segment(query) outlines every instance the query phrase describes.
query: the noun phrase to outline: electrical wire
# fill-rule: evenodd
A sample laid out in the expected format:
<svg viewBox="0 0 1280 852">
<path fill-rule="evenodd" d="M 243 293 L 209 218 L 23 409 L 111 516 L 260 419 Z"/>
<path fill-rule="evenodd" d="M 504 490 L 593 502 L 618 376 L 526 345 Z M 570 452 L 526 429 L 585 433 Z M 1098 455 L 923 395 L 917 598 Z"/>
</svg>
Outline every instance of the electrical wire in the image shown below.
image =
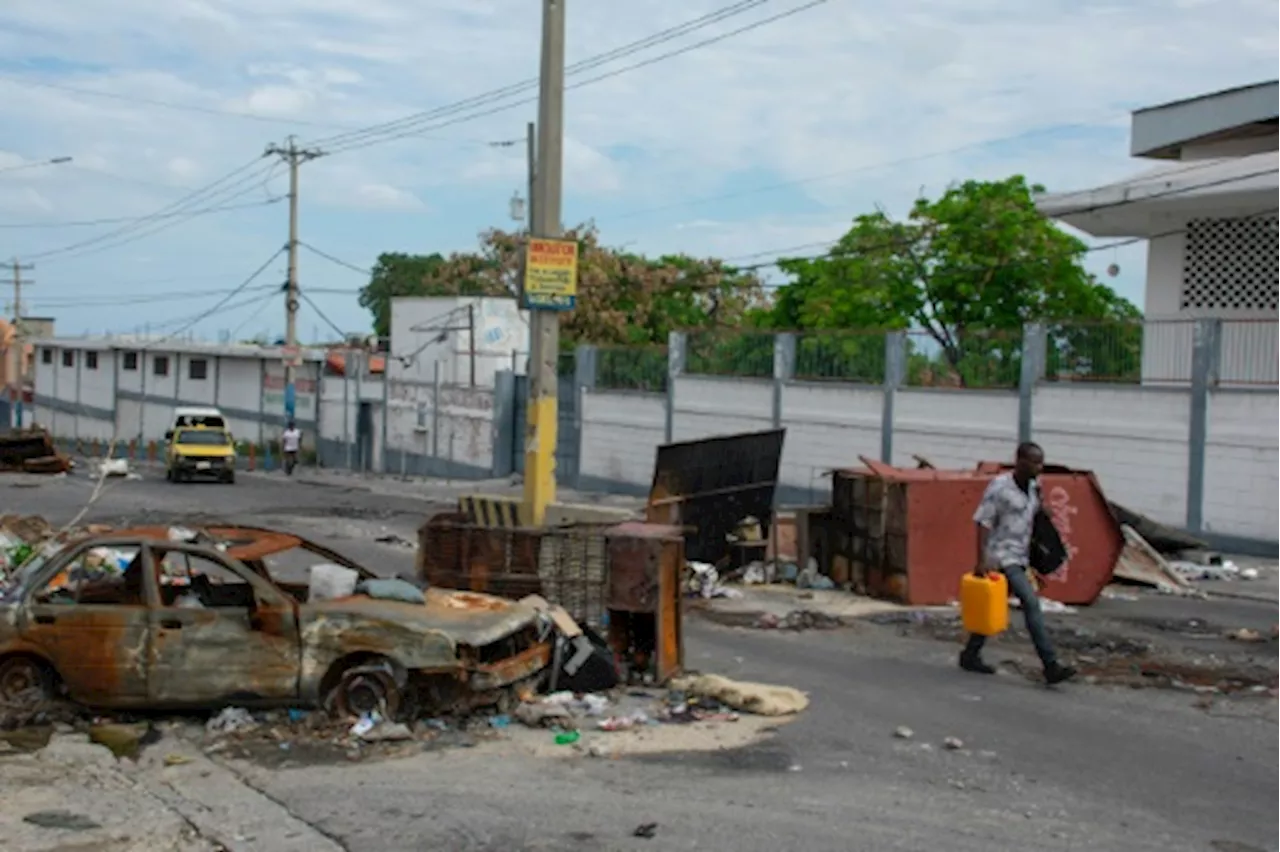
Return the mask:
<svg viewBox="0 0 1280 852">
<path fill-rule="evenodd" d="M 0 223 L 0 229 L 35 229 L 73 227 L 89 227 L 110 224 L 131 223 L 147 221 L 155 221 L 187 215 L 192 217 L 214 213 L 268 206 L 279 202 L 288 196 L 275 196 L 262 201 L 203 208 L 182 212 L 167 213 L 160 215 L 152 214 L 134 217 L 116 217 L 86 220 L 69 220 L 40 223 Z"/>
<path fill-rule="evenodd" d="M 246 180 L 244 173 L 248 172 L 247 181 L 255 181 L 269 170 L 270 166 L 263 168 L 262 157 L 258 156 L 209 184 L 184 196 L 149 215 L 100 235 L 54 249 L 27 256 L 33 260 L 45 259 L 75 252 L 80 249 L 98 245 L 115 237 L 127 235 L 138 230 L 145 223 L 173 213 L 188 211 L 195 205 L 209 205 L 231 200 L 237 196 L 224 197 L 227 192 L 244 184 Z"/>
<path fill-rule="evenodd" d="M 565 86 L 566 91 L 573 90 L 660 62 L 768 25 L 824 4 L 830 0 L 810 0 L 802 5 L 701 41 L 587 79 L 574 82 Z M 365 140 L 341 141 L 337 144 L 328 142 L 328 153 L 333 154 L 343 153 L 415 135 L 422 130 L 435 130 L 445 127 L 474 120 L 536 102 L 539 96 L 535 96 L 497 105 L 481 111 L 465 114 L 418 129 L 398 132 L 381 131 L 382 135 L 371 137 Z M 439 109 L 437 117 L 473 108 L 454 105 Z M 477 96 L 477 100 L 484 99 L 472 106 L 481 106 L 509 95 L 498 97 Z"/>
<path fill-rule="evenodd" d="M 365 276 L 372 276 L 372 270 L 364 268 L 343 260 L 300 240 L 297 245 L 306 249 L 320 257 L 329 261 L 334 264 Z"/>
<path fill-rule="evenodd" d="M 538 89 L 540 78 L 532 77 L 519 82 L 485 92 L 454 103 L 409 115 L 398 119 L 369 126 L 352 133 L 340 134 L 315 140 L 308 144 L 314 146 L 332 146 L 354 142 L 368 137 L 391 132 L 401 132 L 417 124 L 488 104 L 501 99 Z M 718 9 L 679 25 L 652 34 L 643 38 L 566 66 L 564 75 L 571 76 L 640 51 L 749 10 L 769 0 L 747 0 Z"/>
<path fill-rule="evenodd" d="M 269 304 L 271 304 L 276 294 L 272 293 L 260 298 L 258 306 L 233 329 L 229 332 L 228 337 L 233 339 L 238 335 L 241 330 L 251 322 L 257 319 Z"/>
<path fill-rule="evenodd" d="M 210 308 L 192 317 L 177 329 L 166 336 L 154 341 L 149 342 L 142 348 L 147 349 L 171 339 L 182 333 L 204 319 L 223 311 L 232 310 L 239 307 L 256 302 L 260 297 L 255 297 L 233 307 L 228 304 L 234 296 L 246 290 L 279 256 L 285 252 L 287 247 L 283 246 L 275 252 L 240 284 Z"/>
<path fill-rule="evenodd" d="M 76 296 L 72 295 L 64 295 L 37 299 L 36 303 L 42 307 L 115 307 L 188 300 L 231 293 L 248 292 L 268 289 L 277 290 L 277 285 L 261 285 L 240 290 L 234 289 L 210 290 L 194 293 L 190 290 L 164 292 L 121 297 L 120 295 L 108 296 L 101 294 Z"/>
<path fill-rule="evenodd" d="M 305 291 L 299 291 L 302 300 L 306 302 L 317 315 L 323 321 L 339 335 L 344 340 L 348 333 L 342 329 L 327 316 L 309 296 Z"/>
</svg>

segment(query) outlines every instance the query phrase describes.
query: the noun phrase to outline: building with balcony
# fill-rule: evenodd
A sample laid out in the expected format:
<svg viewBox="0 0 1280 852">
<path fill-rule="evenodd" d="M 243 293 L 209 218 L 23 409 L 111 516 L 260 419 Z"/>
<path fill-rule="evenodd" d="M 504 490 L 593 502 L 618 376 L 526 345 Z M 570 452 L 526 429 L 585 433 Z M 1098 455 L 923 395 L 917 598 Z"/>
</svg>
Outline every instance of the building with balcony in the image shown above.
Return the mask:
<svg viewBox="0 0 1280 852">
<path fill-rule="evenodd" d="M 1277 237 L 1278 153 L 1278 83 L 1270 81 L 1140 109 L 1131 114 L 1131 155 L 1161 164 L 1124 181 L 1090 189 L 1040 196 L 1036 205 L 1042 213 L 1096 238 L 1142 238 L 1148 241 L 1146 283 L 1142 307 L 1147 321 L 1143 340 L 1142 377 L 1145 384 L 1184 384 L 1190 377 L 1196 319 L 1217 320 L 1216 375 L 1220 385 L 1275 387 L 1277 382 L 1278 241 Z"/>
</svg>

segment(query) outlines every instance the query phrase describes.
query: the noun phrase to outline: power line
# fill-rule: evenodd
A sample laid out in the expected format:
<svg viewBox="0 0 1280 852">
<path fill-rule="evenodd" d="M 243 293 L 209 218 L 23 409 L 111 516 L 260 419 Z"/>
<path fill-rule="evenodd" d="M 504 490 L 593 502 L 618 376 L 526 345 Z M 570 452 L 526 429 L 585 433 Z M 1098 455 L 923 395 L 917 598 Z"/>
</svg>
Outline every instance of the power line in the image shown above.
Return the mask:
<svg viewBox="0 0 1280 852">
<path fill-rule="evenodd" d="M 233 329 L 229 333 L 229 338 L 233 338 L 237 336 L 242 329 L 261 315 L 264 309 L 273 301 L 276 294 L 272 293 L 258 299 L 258 307 L 254 310 Z"/>
<path fill-rule="evenodd" d="M 233 289 L 206 290 L 196 293 L 189 290 L 130 295 L 118 293 L 112 296 L 104 296 L 100 293 L 93 296 L 85 295 L 64 295 L 38 300 L 41 307 L 117 307 L 185 300 L 269 289 L 274 293 L 279 291 L 279 285 L 260 285 L 242 290 Z"/>
<path fill-rule="evenodd" d="M 142 229 L 146 224 L 169 214 L 187 212 L 194 204 L 211 204 L 217 201 L 227 201 L 236 196 L 224 197 L 227 191 L 243 185 L 246 181 L 245 172 L 250 172 L 247 181 L 255 181 L 269 170 L 270 166 L 253 171 L 255 166 L 262 166 L 261 158 L 255 158 L 202 188 L 187 194 L 181 198 L 138 220 L 94 237 L 34 255 L 32 259 L 41 259 L 70 253 L 100 244 L 118 236 L 125 236 Z"/>
<path fill-rule="evenodd" d="M 372 276 L 372 270 L 364 268 L 343 260 L 313 246 L 305 242 L 300 241 L 299 245 L 320 257 L 329 261 L 337 265 L 365 276 Z"/>
<path fill-rule="evenodd" d="M 279 256 L 285 252 L 286 247 L 282 246 L 275 252 L 240 284 L 210 308 L 192 317 L 176 330 L 156 341 L 150 342 L 142 348 L 147 349 L 171 339 L 192 327 L 202 320 L 222 311 L 229 310 L 256 302 L 259 297 L 255 297 L 233 307 L 228 304 L 234 296 L 246 290 Z"/>
<path fill-rule="evenodd" d="M 576 89 L 663 61 L 759 28 L 826 3 L 829 0 L 810 0 L 802 5 L 727 32 L 648 59 L 565 86 L 565 90 Z M 466 114 L 419 129 L 394 132 L 388 127 L 380 138 L 375 133 L 365 140 L 337 138 L 341 140 L 335 144 L 329 140 L 330 153 L 342 153 L 415 135 L 422 130 L 434 130 L 460 123 L 467 122 L 536 102 L 539 98 L 535 96 L 498 105 L 482 111 Z M 475 103 L 464 106 L 467 102 L 441 108 L 414 120 L 423 121 L 466 110 L 509 97 L 509 92 L 498 96 L 484 95 L 471 99 Z M 359 134 L 348 134 L 353 138 Z M 365 134 L 373 133 L 372 129 Z"/>
<path fill-rule="evenodd" d="M 341 337 L 345 338 L 347 333 L 329 318 L 310 297 L 306 292 L 302 292 L 301 297 L 321 319 L 327 324 Z"/>
<path fill-rule="evenodd" d="M 349 143 L 361 138 L 382 133 L 401 131 L 415 124 L 483 105 L 510 96 L 537 89 L 538 77 L 532 77 L 519 82 L 485 92 L 451 104 L 416 113 L 391 121 L 369 126 L 353 133 L 341 134 L 316 140 L 316 144 L 331 146 Z M 768 0 L 747 0 L 714 11 L 695 19 L 575 63 L 567 67 L 566 74 L 572 75 L 668 40 L 760 5 Z"/>
<path fill-rule="evenodd" d="M 287 196 L 277 196 L 262 201 L 203 208 L 189 211 L 131 217 L 116 217 L 87 220 L 69 220 L 41 223 L 0 223 L 0 229 L 35 229 L 69 227 L 87 227 L 111 224 L 155 221 L 183 216 L 192 217 L 214 213 L 252 208 L 272 205 L 282 200 Z"/>
</svg>

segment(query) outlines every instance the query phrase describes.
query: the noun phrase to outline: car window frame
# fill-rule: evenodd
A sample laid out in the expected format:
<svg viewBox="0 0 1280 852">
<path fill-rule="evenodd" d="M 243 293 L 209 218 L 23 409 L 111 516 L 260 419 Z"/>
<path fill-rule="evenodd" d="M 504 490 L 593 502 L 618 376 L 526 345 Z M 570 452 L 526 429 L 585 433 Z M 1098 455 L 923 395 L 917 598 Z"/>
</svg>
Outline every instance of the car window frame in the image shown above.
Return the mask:
<svg viewBox="0 0 1280 852">
<path fill-rule="evenodd" d="M 164 611 L 176 608 L 164 604 L 162 597 L 159 593 L 160 573 L 164 552 L 175 551 L 210 560 L 229 571 L 249 584 L 254 594 L 254 607 L 248 607 L 251 612 L 255 607 L 272 606 L 292 602 L 292 598 L 268 578 L 262 576 L 235 557 L 218 549 L 188 542 L 176 541 L 147 541 L 144 546 L 153 565 L 152 572 L 156 586 L 157 610 Z M 207 610 L 215 613 L 221 611 L 239 611 L 237 607 L 214 607 Z"/>
<path fill-rule="evenodd" d="M 148 610 L 156 609 L 160 601 L 155 565 L 151 560 L 145 541 L 135 538 L 94 538 L 67 545 L 64 550 L 53 557 L 30 579 L 30 584 L 24 589 L 20 599 L 22 608 L 39 607 L 70 607 L 92 606 L 96 607 L 135 606 L 130 604 L 81 603 L 78 599 L 69 604 L 56 604 L 37 601 L 34 596 L 63 570 L 90 551 L 100 548 L 113 548 L 118 549 L 137 548 L 142 559 L 143 583 L 143 599 L 142 608 Z"/>
</svg>

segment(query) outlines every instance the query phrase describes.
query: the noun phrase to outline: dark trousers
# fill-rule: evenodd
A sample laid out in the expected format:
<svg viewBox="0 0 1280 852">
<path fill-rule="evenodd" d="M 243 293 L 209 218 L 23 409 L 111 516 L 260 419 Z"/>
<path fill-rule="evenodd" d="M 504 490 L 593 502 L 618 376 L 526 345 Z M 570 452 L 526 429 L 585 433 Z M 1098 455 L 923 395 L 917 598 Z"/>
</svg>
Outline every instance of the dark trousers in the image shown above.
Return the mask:
<svg viewBox="0 0 1280 852">
<path fill-rule="evenodd" d="M 1009 567 L 1001 570 L 1007 578 L 1010 591 L 1020 602 L 1024 615 L 1026 626 L 1038 655 L 1046 668 L 1054 666 L 1056 662 L 1056 655 L 1047 631 L 1040 601 L 1030 577 L 1022 567 Z M 976 658 L 980 653 L 985 643 L 986 637 L 971 633 L 964 652 L 967 657 Z"/>
</svg>

